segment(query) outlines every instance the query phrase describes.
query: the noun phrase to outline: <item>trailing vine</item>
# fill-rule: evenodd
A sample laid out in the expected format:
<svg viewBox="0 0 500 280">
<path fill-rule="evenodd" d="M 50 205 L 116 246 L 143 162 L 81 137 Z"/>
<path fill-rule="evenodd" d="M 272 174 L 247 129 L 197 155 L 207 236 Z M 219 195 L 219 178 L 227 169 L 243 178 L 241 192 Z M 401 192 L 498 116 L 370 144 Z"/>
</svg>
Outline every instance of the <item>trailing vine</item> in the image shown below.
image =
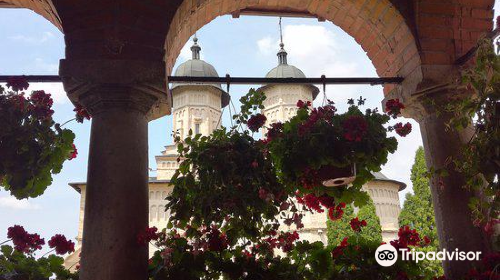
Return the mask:
<svg viewBox="0 0 500 280">
<path fill-rule="evenodd" d="M 460 86 L 473 93 L 464 98 L 455 101 L 446 106 L 445 111 L 454 114 L 449 124 L 450 128 L 461 130 L 467 128 L 472 124 L 475 133 L 468 143 L 464 144 L 459 155 L 452 160 L 453 165 L 457 171 L 464 175 L 466 179 L 466 187 L 479 195 L 468 202 L 474 214 L 474 222 L 477 226 L 481 225 L 486 233 L 490 235 L 494 233 L 494 226 L 500 222 L 500 186 L 499 182 L 500 170 L 500 57 L 496 53 L 491 39 L 483 39 L 478 45 L 475 65 L 463 71 Z M 496 240 L 498 246 L 500 246 L 500 241 Z"/>
</svg>

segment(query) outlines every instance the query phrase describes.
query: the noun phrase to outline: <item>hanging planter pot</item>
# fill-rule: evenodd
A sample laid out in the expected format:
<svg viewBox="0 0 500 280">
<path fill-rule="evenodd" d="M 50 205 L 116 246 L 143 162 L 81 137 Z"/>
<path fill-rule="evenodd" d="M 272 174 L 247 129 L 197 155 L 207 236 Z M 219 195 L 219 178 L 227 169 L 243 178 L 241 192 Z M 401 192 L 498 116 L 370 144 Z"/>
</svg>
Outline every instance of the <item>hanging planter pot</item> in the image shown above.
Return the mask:
<svg viewBox="0 0 500 280">
<path fill-rule="evenodd" d="M 312 109 L 305 101 L 296 103 L 299 108 L 296 115 L 285 123 L 272 125 L 268 130 L 266 142 L 275 166 L 278 170 L 281 181 L 290 188 L 295 188 L 301 195 L 312 194 L 319 196 L 326 195 L 347 203 L 352 202 L 358 198 L 364 199 L 361 188 L 363 184 L 372 179 L 371 171 L 379 171 L 381 166 L 386 163 L 388 154 L 395 152 L 397 145 L 396 139 L 387 135 L 388 129 L 384 126 L 391 118 L 374 110 L 361 111 L 352 100 L 348 109 L 345 113 L 339 114 L 331 102 L 324 106 Z M 365 101 L 361 100 L 359 106 Z"/>
<path fill-rule="evenodd" d="M 318 172 L 318 176 L 321 181 L 325 187 L 339 187 L 346 186 L 353 183 L 356 178 L 356 165 L 354 164 L 350 167 L 345 167 L 341 168 L 332 166 L 325 166 L 321 168 Z"/>
</svg>

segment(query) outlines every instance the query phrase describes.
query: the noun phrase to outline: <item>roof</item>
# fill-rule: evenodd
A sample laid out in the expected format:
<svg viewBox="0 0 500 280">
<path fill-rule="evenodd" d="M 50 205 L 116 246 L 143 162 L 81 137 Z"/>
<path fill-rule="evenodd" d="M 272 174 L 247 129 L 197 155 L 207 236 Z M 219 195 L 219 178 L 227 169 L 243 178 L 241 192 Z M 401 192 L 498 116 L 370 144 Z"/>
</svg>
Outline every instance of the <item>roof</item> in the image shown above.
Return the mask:
<svg viewBox="0 0 500 280">
<path fill-rule="evenodd" d="M 194 43 L 191 48 L 192 52 L 192 59 L 189 60 L 179 65 L 174 74 L 174 76 L 187 77 L 219 77 L 215 67 L 205 61 L 200 59 L 200 53 L 201 47 L 197 43 L 198 39 L 194 36 Z M 223 90 L 220 84 L 183 83 L 172 83 L 172 90 L 179 87 L 188 86 L 207 86 L 212 87 L 220 91 L 222 95 L 221 102 L 221 106 L 224 107 L 229 104 L 230 97 L 228 93 Z"/>
<path fill-rule="evenodd" d="M 399 191 L 401 191 L 405 189 L 407 185 L 404 183 L 396 180 L 390 179 L 380 172 L 372 172 L 372 176 L 373 174 L 375 178 L 371 181 L 378 181 L 391 182 L 397 184 L 399 187 Z"/>
<path fill-rule="evenodd" d="M 289 65 L 287 61 L 287 53 L 284 48 L 284 44 L 280 42 L 280 51 L 277 53 L 279 65 L 269 71 L 266 75 L 266 78 L 306 78 L 306 75 L 298 68 L 292 65 Z M 303 84 L 310 88 L 313 94 L 313 99 L 315 99 L 319 92 L 319 89 L 315 86 L 311 84 Z M 265 85 L 258 89 L 263 90 L 272 85 Z"/>
</svg>

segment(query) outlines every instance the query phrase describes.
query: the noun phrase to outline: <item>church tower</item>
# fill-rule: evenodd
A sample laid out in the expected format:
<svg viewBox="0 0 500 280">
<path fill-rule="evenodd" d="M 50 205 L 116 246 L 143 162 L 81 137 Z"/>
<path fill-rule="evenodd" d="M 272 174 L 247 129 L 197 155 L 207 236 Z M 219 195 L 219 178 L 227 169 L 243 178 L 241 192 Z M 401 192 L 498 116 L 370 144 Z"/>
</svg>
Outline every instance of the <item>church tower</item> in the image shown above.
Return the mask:
<svg viewBox="0 0 500 280">
<path fill-rule="evenodd" d="M 296 105 L 298 100 L 307 101 L 311 102 L 315 99 L 319 92 L 318 88 L 310 84 L 271 84 L 269 85 L 265 85 L 258 90 L 262 91 L 266 96 L 266 99 L 263 104 L 265 108 L 262 110 L 262 114 L 266 115 L 267 121 L 265 125 L 267 127 L 272 123 L 287 121 L 296 114 L 297 109 L 298 109 Z M 280 51 L 277 53 L 278 59 L 278 65 L 267 73 L 266 78 L 307 78 L 301 70 L 294 66 L 288 64 L 287 57 L 287 53 L 284 48 L 284 43 L 280 42 Z M 265 128 L 262 134 L 266 133 Z"/>
<path fill-rule="evenodd" d="M 174 83 L 171 90 L 173 101 L 172 111 L 173 121 L 173 131 L 182 139 L 186 138 L 191 130 L 193 134 L 209 135 L 221 125 L 220 120 L 222 112 L 222 108 L 228 105 L 230 98 L 229 94 L 222 89 L 220 84 Z M 198 44 L 198 39 L 195 35 L 191 49 L 193 58 L 179 65 L 175 72 L 174 76 L 193 77 L 220 77 L 213 66 L 200 58 L 200 54 L 201 48 Z M 172 177 L 179 165 L 177 161 L 177 151 L 175 145 L 169 145 L 161 155 L 156 156 L 157 166 L 157 179 L 162 180 L 168 180 Z"/>
</svg>

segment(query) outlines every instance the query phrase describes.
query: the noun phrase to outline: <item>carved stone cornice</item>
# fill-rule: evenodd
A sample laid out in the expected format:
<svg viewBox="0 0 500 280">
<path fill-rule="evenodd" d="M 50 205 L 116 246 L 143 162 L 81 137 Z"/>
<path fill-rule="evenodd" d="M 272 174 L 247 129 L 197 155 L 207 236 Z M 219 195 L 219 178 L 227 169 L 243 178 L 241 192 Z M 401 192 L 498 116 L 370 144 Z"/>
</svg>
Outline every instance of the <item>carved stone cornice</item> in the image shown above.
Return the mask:
<svg viewBox="0 0 500 280">
<path fill-rule="evenodd" d="M 154 119 L 170 113 L 171 104 L 167 91 L 165 65 L 163 61 L 121 60 L 70 60 L 62 59 L 60 63 L 60 73 L 66 93 L 73 103 L 81 105 L 94 115 L 108 109 L 117 108 L 122 108 L 138 110 L 147 115 L 148 119 Z"/>
</svg>

